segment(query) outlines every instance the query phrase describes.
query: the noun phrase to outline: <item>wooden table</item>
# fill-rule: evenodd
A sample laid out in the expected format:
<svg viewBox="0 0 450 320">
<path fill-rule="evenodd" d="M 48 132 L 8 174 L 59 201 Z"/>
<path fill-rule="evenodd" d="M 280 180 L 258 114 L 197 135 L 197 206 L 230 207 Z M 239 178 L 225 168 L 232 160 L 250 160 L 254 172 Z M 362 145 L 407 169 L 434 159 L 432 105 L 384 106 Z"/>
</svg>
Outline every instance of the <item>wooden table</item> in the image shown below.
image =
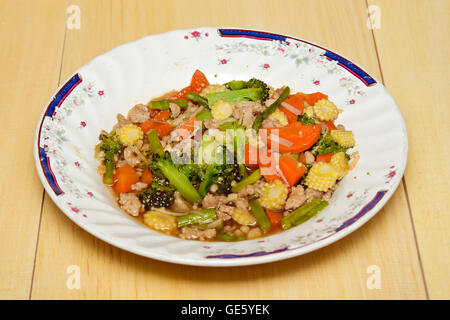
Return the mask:
<svg viewBox="0 0 450 320">
<path fill-rule="evenodd" d="M 450 0 L 421 1 L 363 0 L 278 1 L 242 0 L 143 1 L 135 0 L 0 0 L 0 117 L 2 124 L 0 169 L 3 175 L 0 190 L 0 299 L 100 299 L 104 298 L 145 299 L 308 299 L 449 299 L 449 292 L 449 166 L 449 61 L 450 55 L 449 26 Z M 45 193 L 35 170 L 32 148 L 35 126 L 41 111 L 58 84 L 79 67 L 98 55 L 116 46 L 141 37 L 169 30 L 196 26 L 236 26 L 268 30 L 300 37 L 336 50 L 362 66 L 385 84 L 398 103 L 406 120 L 410 144 L 409 161 L 403 181 L 389 203 L 368 223 L 345 239 L 318 251 L 289 260 L 257 266 L 230 268 L 204 268 L 176 265 L 148 259 L 114 248 L 80 229 L 59 210 Z M 71 290 L 66 286 L 67 268 L 72 265 L 80 266 L 81 288 Z M 372 265 L 380 267 L 381 289 L 369 289 L 367 268 Z M 81 29 L 68 28 L 66 22 L 75 12 L 70 5 L 79 6 L 81 17 Z M 367 27 L 368 14 L 371 18 L 373 29 Z"/>
</svg>

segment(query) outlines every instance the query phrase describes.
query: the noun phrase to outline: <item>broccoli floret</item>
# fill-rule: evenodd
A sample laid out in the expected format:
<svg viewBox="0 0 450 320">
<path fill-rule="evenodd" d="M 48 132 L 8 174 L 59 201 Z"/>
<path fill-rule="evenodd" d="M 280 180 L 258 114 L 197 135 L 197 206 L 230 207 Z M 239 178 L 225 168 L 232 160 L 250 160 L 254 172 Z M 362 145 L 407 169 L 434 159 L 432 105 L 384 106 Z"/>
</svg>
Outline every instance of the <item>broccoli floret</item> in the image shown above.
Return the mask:
<svg viewBox="0 0 450 320">
<path fill-rule="evenodd" d="M 325 154 L 342 152 L 346 153 L 346 152 L 348 148 L 343 147 L 341 146 L 333 140 L 329 132 L 326 135 L 322 136 L 312 149 L 314 154 Z"/>
<path fill-rule="evenodd" d="M 206 97 L 207 97 L 209 106 L 213 106 L 218 100 L 222 100 L 226 102 L 233 103 L 241 101 L 257 101 L 262 100 L 265 96 L 265 91 L 261 88 L 247 88 L 245 89 L 235 90 L 220 92 L 216 92 L 207 94 Z"/>
<path fill-rule="evenodd" d="M 232 182 L 234 181 L 238 182 L 242 180 L 241 171 L 239 165 L 235 164 L 220 165 L 218 172 L 214 175 L 213 180 L 213 184 L 217 184 L 218 188 L 216 192 L 220 194 L 226 194 L 230 192 L 232 187 Z"/>
<path fill-rule="evenodd" d="M 199 190 L 198 190 L 201 196 L 204 197 L 212 185 L 215 184 L 217 185 L 217 189 L 215 192 L 219 194 L 226 194 L 230 192 L 232 187 L 232 182 L 234 181 L 238 182 L 242 180 L 242 176 L 239 165 L 235 164 L 213 164 L 208 167 L 204 179 L 200 185 Z"/>
<path fill-rule="evenodd" d="M 305 113 L 299 116 L 298 115 L 297 121 L 301 122 L 304 125 L 315 125 L 315 121 L 314 118 L 310 117 Z"/>
<path fill-rule="evenodd" d="M 238 90 L 252 88 L 261 88 L 263 92 L 261 98 L 259 99 L 263 102 L 265 102 L 269 97 L 270 88 L 269 87 L 266 83 L 261 80 L 254 78 L 253 78 L 248 81 L 234 80 L 227 83 L 225 85 L 228 89 L 233 90 Z"/>
<path fill-rule="evenodd" d="M 108 135 L 103 135 L 102 138 L 101 150 L 106 151 L 104 152 L 110 151 L 114 153 L 120 154 L 122 151 L 122 145 L 120 142 L 119 137 L 114 130 Z"/>
<path fill-rule="evenodd" d="M 156 178 L 161 180 L 165 180 L 168 184 L 169 182 L 157 165 L 158 160 L 170 160 L 171 162 L 171 154 L 167 151 L 162 154 L 163 155 L 153 154 L 153 157 L 152 162 L 149 166 L 149 169 L 152 173 L 152 175 L 154 179 Z"/>
<path fill-rule="evenodd" d="M 106 169 L 105 173 L 103 177 L 103 183 L 109 185 L 113 184 L 113 177 L 115 164 L 114 161 L 114 154 L 121 154 L 123 149 L 122 145 L 119 140 L 119 138 L 115 131 L 113 131 L 108 135 L 102 135 L 102 142 L 99 148 L 105 152 L 105 165 Z"/>
<path fill-rule="evenodd" d="M 172 157 L 169 152 L 165 152 L 162 156 L 155 155 L 153 161 L 149 166 L 153 176 L 154 181 L 151 186 L 152 192 L 147 191 L 150 195 L 152 194 L 157 195 L 161 200 L 157 200 L 166 204 L 172 201 L 173 193 L 177 191 L 187 200 L 193 203 L 199 202 L 201 200 L 196 189 L 194 187 L 189 178 L 199 180 L 196 176 L 201 174 L 199 169 L 195 168 L 195 165 L 185 164 L 176 164 L 172 161 Z M 151 203 L 151 199 L 146 201 Z M 168 194 L 165 196 L 162 194 Z M 144 203 L 143 200 L 140 201 Z"/>
<path fill-rule="evenodd" d="M 178 166 L 178 170 L 186 176 L 193 185 L 198 185 L 202 180 L 204 176 L 205 169 L 205 165 L 191 164 L 183 164 Z"/>
<path fill-rule="evenodd" d="M 138 194 L 138 198 L 144 206 L 146 210 L 149 210 L 153 207 L 168 207 L 172 205 L 174 201 L 174 196 L 175 188 L 169 185 L 163 180 L 158 179 L 157 181 L 152 182 L 151 188 L 145 190 Z"/>
<path fill-rule="evenodd" d="M 240 166 L 236 162 L 236 160 L 230 162 L 232 155 L 224 146 L 222 154 L 222 161 L 218 163 L 211 164 L 206 171 L 203 179 L 198 190 L 201 196 L 204 197 L 208 191 L 210 187 L 214 184 L 218 186 L 216 193 L 221 194 L 226 194 L 230 192 L 232 187 L 232 182 L 234 181 L 238 182 L 242 180 L 242 171 L 240 170 Z"/>
<path fill-rule="evenodd" d="M 173 162 L 170 154 L 167 151 L 164 155 L 155 159 L 150 166 L 153 174 L 153 169 L 156 176 L 168 180 L 172 186 L 174 186 L 181 195 L 184 198 L 192 203 L 196 203 L 201 201 L 200 196 L 195 188 L 186 175 L 179 171 L 179 166 Z"/>
<path fill-rule="evenodd" d="M 251 78 L 247 83 L 247 88 L 261 88 L 263 91 L 263 97 L 260 101 L 265 102 L 269 97 L 270 93 L 270 89 L 268 85 L 264 82 L 258 79 L 254 78 Z"/>
<path fill-rule="evenodd" d="M 162 156 L 154 155 L 153 162 L 150 164 L 149 168 L 153 175 L 155 177 L 169 182 L 157 164 L 159 160 L 169 161 L 172 165 L 177 168 L 179 172 L 186 176 L 193 185 L 198 185 L 202 180 L 204 176 L 204 172 L 206 171 L 206 165 L 201 165 L 194 163 L 186 163 L 189 159 L 186 154 L 180 155 L 172 154 L 166 151 Z"/>
<path fill-rule="evenodd" d="M 177 189 L 171 185 L 169 181 L 164 175 L 163 173 L 156 164 L 160 160 L 166 160 L 171 158 L 170 153 L 167 152 L 162 155 L 154 154 L 153 162 L 148 167 L 152 173 L 153 181 L 149 188 L 138 194 L 138 197 L 144 206 L 147 211 L 152 207 L 167 207 L 171 205 L 174 201 L 174 193 Z"/>
</svg>

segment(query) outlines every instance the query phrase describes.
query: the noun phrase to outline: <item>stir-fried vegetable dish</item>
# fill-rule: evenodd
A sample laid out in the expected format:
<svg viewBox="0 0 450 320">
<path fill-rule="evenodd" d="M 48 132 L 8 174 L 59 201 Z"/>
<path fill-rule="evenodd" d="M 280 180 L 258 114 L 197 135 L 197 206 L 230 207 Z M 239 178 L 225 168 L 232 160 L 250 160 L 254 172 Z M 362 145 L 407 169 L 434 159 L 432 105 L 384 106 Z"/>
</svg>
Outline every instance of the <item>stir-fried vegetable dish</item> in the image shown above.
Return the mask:
<svg viewBox="0 0 450 320">
<path fill-rule="evenodd" d="M 238 241 L 257 238 L 292 228 L 310 219 L 327 206 L 340 181 L 349 172 L 350 150 L 355 144 L 354 134 L 335 122 L 341 111 L 324 93 L 301 93 L 286 86 L 276 89 L 259 79 L 235 80 L 222 84 L 211 84 L 203 73 L 197 69 L 187 87 L 152 100 L 147 104 L 138 104 L 128 111 L 127 117 L 117 114 L 117 122 L 110 131 L 101 131 L 94 155 L 101 163 L 98 169 L 106 186 L 111 189 L 120 208 L 128 214 L 139 219 L 147 226 L 155 230 L 189 240 Z"/>
</svg>

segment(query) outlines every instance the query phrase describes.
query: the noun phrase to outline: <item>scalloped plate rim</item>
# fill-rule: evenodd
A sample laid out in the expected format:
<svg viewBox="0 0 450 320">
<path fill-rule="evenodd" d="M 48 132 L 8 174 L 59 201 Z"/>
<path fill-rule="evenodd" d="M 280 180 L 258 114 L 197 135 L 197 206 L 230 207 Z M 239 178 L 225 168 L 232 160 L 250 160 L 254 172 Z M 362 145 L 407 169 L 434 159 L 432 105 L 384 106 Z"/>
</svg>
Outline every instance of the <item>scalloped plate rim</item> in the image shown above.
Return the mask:
<svg viewBox="0 0 450 320">
<path fill-rule="evenodd" d="M 161 261 L 185 265 L 211 267 L 242 266 L 261 264 L 283 260 L 303 255 L 327 246 L 345 237 L 361 227 L 378 213 L 391 198 L 396 191 L 401 181 L 405 171 L 407 163 L 409 148 L 409 144 L 407 130 L 405 121 L 400 109 L 392 96 L 380 81 L 354 61 L 341 54 L 315 42 L 287 34 L 283 34 L 260 29 L 252 29 L 236 27 L 221 27 L 199 26 L 198 27 L 170 30 L 165 32 L 148 35 L 119 45 L 93 58 L 83 65 L 79 67 L 59 85 L 45 105 L 43 110 L 40 115 L 35 130 L 33 150 L 36 168 L 40 179 L 44 187 L 46 193 L 63 213 L 73 222 L 82 229 L 101 240 L 123 250 L 145 257 L 155 259 Z M 268 33 L 292 38 L 298 41 L 306 43 L 337 54 L 353 64 L 372 77 L 376 82 L 373 87 L 377 86 L 383 89 L 384 93 L 390 98 L 395 106 L 395 110 L 403 121 L 401 123 L 401 131 L 403 132 L 405 141 L 405 151 L 402 160 L 401 166 L 397 167 L 399 173 L 386 194 L 372 209 L 343 230 L 337 232 L 326 238 L 318 240 L 311 244 L 267 255 L 248 257 L 244 257 L 236 259 L 194 259 L 179 257 L 174 258 L 138 248 L 125 244 L 91 227 L 87 224 L 82 223 L 69 212 L 66 212 L 67 209 L 62 207 L 57 195 L 53 191 L 43 173 L 41 167 L 38 147 L 38 140 L 41 122 L 45 116 L 47 106 L 48 106 L 62 87 L 76 74 L 90 63 L 122 47 L 130 45 L 151 37 L 160 36 L 171 33 L 196 30 L 194 29 L 211 29 L 217 32 L 220 29 L 235 29 Z"/>
</svg>

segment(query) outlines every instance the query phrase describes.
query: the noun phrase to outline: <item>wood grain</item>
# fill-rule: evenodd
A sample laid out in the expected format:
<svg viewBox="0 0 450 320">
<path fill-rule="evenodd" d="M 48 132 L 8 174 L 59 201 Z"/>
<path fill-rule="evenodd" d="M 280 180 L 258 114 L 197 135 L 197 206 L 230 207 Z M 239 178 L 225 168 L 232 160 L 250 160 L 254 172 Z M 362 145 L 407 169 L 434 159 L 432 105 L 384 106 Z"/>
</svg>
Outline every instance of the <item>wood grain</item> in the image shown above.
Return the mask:
<svg viewBox="0 0 450 320">
<path fill-rule="evenodd" d="M 450 226 L 450 202 L 448 197 L 450 170 L 449 164 L 450 146 L 448 139 L 450 132 L 450 111 L 448 103 L 450 96 L 448 85 L 450 46 L 448 39 L 450 24 L 448 17 L 450 13 L 450 2 L 445 0 L 427 1 L 409 1 L 406 6 L 404 1 L 370 1 L 371 4 L 378 5 L 381 10 L 381 28 L 374 30 L 375 37 L 379 53 L 385 84 L 396 100 L 400 107 L 407 124 L 410 150 L 408 164 L 404 178 L 407 188 L 415 229 L 429 295 L 433 299 L 449 299 L 450 243 L 448 233 Z"/>
<path fill-rule="evenodd" d="M 341 241 L 311 254 L 280 262 L 257 266 L 233 268 L 204 268 L 181 266 L 143 258 L 112 247 L 78 228 L 46 197 L 44 203 L 32 298 L 81 298 L 98 299 L 102 298 L 175 299 L 241 299 L 273 299 L 340 298 L 344 299 L 379 298 L 398 299 L 427 298 L 414 240 L 414 236 L 404 190 L 401 186 L 382 211 L 366 225 Z M 265 29 L 309 39 L 334 49 L 358 63 L 375 76 L 381 78 L 372 33 L 366 26 L 366 1 L 324 1 L 283 1 L 281 6 L 278 1 L 164 1 L 163 5 L 158 1 L 70 1 L 80 6 L 82 15 L 82 30 L 67 30 L 61 78 L 66 78 L 77 68 L 99 54 L 118 45 L 143 36 L 173 29 L 210 25 L 237 26 Z M 381 290 L 369 290 L 366 285 L 368 265 L 379 265 L 383 281 Z M 69 265 L 81 266 L 81 290 L 69 290 L 66 286 L 66 270 Z"/>
<path fill-rule="evenodd" d="M 0 36 L 2 49 L 0 51 L 0 119 L 2 119 L 2 137 L 0 141 L 0 169 L 3 174 L 0 189 L 0 298 L 28 299 L 30 292 L 43 193 L 43 188 L 36 173 L 33 157 L 33 140 L 35 128 L 39 115 L 52 92 L 57 85 L 61 62 L 64 31 L 64 8 L 59 1 L 52 0 L 36 2 L 23 0 L 17 1 L 1 0 L 0 5 Z"/>
</svg>

